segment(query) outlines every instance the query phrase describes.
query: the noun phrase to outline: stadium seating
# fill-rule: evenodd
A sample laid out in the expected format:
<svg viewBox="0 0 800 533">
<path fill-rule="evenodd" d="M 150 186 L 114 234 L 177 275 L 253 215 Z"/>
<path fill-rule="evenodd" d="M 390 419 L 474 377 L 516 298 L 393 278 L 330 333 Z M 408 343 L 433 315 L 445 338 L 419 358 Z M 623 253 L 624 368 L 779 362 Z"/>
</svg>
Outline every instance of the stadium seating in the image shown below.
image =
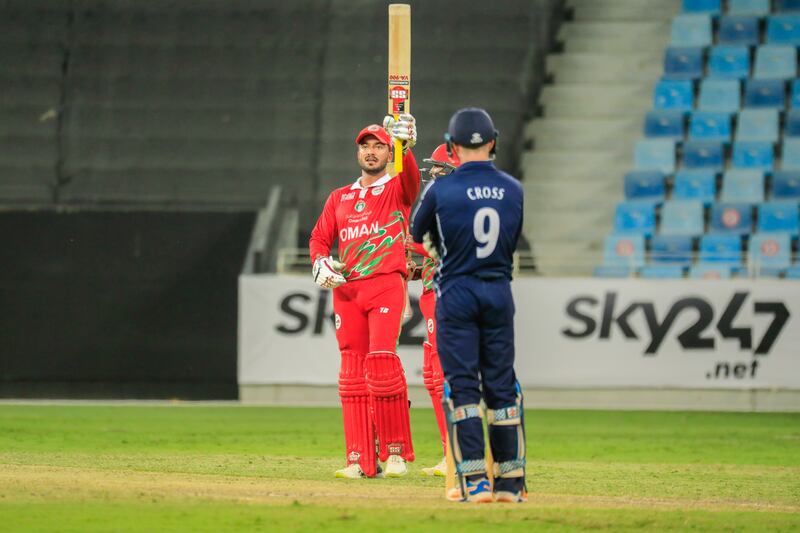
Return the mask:
<svg viewBox="0 0 800 533">
<path fill-rule="evenodd" d="M 631 269 L 640 267 L 644 265 L 645 251 L 645 241 L 643 235 L 610 235 L 606 237 L 604 245 L 604 266 L 617 267 L 625 267 Z"/>
<path fill-rule="evenodd" d="M 714 199 L 716 194 L 716 173 L 712 170 L 680 170 L 675 174 L 672 196 L 674 199 L 683 200 L 698 200 L 707 205 L 711 203 Z"/>
<path fill-rule="evenodd" d="M 711 49 L 708 62 L 709 76 L 710 79 L 743 79 L 748 77 L 750 73 L 750 54 L 747 46 L 729 45 L 716 46 Z"/>
<path fill-rule="evenodd" d="M 682 111 L 658 110 L 648 112 L 644 122 L 644 133 L 646 137 L 659 137 L 677 140 L 683 138 L 684 134 L 684 115 Z"/>
<path fill-rule="evenodd" d="M 785 136 L 790 137 L 800 137 L 800 109 L 792 109 L 786 112 L 786 123 L 784 133 Z M 777 141 L 777 138 L 774 140 Z"/>
<path fill-rule="evenodd" d="M 781 45 L 762 45 L 756 49 L 756 55 L 754 73 L 754 78 L 759 79 L 786 79 L 795 78 L 797 74 L 797 53 L 795 48 L 791 46 Z"/>
<path fill-rule="evenodd" d="M 697 236 L 704 232 L 704 216 L 703 205 L 700 201 L 682 200 L 671 200 L 665 202 L 662 208 L 662 215 L 660 227 L 660 235 L 668 235 Z"/>
<path fill-rule="evenodd" d="M 765 79 L 761 80 L 754 79 L 746 81 L 745 90 L 745 107 L 771 108 L 782 109 L 785 105 L 785 84 L 783 80 L 773 79 Z"/>
<path fill-rule="evenodd" d="M 691 236 L 675 235 L 655 235 L 651 238 L 650 247 L 650 261 L 653 263 L 659 263 L 676 264 L 686 266 L 690 265 L 692 261 L 692 251 L 693 245 Z"/>
<path fill-rule="evenodd" d="M 642 170 L 625 173 L 625 196 L 627 200 L 632 200 L 662 202 L 665 196 L 665 177 L 663 173 L 657 170 Z"/>
<path fill-rule="evenodd" d="M 733 152 L 732 163 L 735 168 L 748 169 L 756 169 L 769 170 L 773 167 L 774 159 L 774 151 L 773 144 L 769 142 L 753 141 L 738 141 L 733 144 Z"/>
<path fill-rule="evenodd" d="M 683 165 L 689 169 L 708 169 L 721 170 L 724 163 L 724 152 L 722 142 L 690 140 L 683 143 Z"/>
<path fill-rule="evenodd" d="M 683 0 L 682 5 L 682 11 L 685 13 L 696 13 L 719 14 L 721 11 L 721 0 Z"/>
<path fill-rule="evenodd" d="M 790 14 L 783 14 L 770 16 L 767 21 L 766 42 L 773 44 L 787 44 L 796 46 L 800 44 L 800 15 Z"/>
<path fill-rule="evenodd" d="M 791 88 L 790 103 L 791 107 L 800 107 L 800 80 L 796 79 L 791 82 Z"/>
<path fill-rule="evenodd" d="M 778 270 L 788 268 L 790 265 L 791 242 L 789 234 L 783 233 L 758 233 L 751 236 L 751 238 L 748 249 L 748 264 L 750 269 L 754 270 L 758 273 L 763 273 L 762 270 L 767 269 L 767 271 Z"/>
<path fill-rule="evenodd" d="M 800 221 L 797 202 L 779 201 L 762 203 L 758 206 L 757 229 L 758 232 L 786 232 L 796 236 L 800 230 Z"/>
<path fill-rule="evenodd" d="M 665 110 L 688 111 L 692 109 L 694 104 L 694 97 L 693 93 L 692 82 L 687 80 L 660 80 L 654 88 L 653 101 L 654 108 L 658 110 Z"/>
<path fill-rule="evenodd" d="M 786 11 L 800 11 L 800 0 L 774 0 L 774 6 L 775 10 L 779 12 Z"/>
<path fill-rule="evenodd" d="M 708 234 L 701 237 L 699 259 L 700 263 L 717 264 L 722 264 L 734 267 L 738 267 L 742 265 L 742 240 L 739 235 L 717 234 Z"/>
<path fill-rule="evenodd" d="M 785 278 L 793 280 L 800 280 L 800 264 L 795 264 L 787 268 L 785 272 Z"/>
<path fill-rule="evenodd" d="M 727 279 L 732 277 L 732 270 L 729 266 L 714 264 L 699 262 L 691 267 L 689 275 L 690 278 L 712 279 Z"/>
<path fill-rule="evenodd" d="M 628 201 L 617 204 L 614 226 L 614 231 L 619 234 L 639 233 L 648 236 L 655 231 L 656 224 L 655 207 L 652 203 L 646 202 Z"/>
<path fill-rule="evenodd" d="M 772 143 L 776 143 L 779 138 L 779 115 L 777 110 L 769 109 L 744 109 L 739 113 L 736 139 L 739 141 L 759 141 Z M 797 125 L 798 135 L 800 135 L 800 115 L 798 115 Z M 787 118 L 787 131 L 789 122 Z"/>
<path fill-rule="evenodd" d="M 741 15 L 751 15 L 762 16 L 767 15 L 770 11 L 770 0 L 728 0 L 728 11 L 730 14 Z"/>
<path fill-rule="evenodd" d="M 685 270 L 684 266 L 674 265 L 646 265 L 640 269 L 640 277 L 647 279 L 671 279 L 682 278 Z"/>
<path fill-rule="evenodd" d="M 701 82 L 698 104 L 698 109 L 705 111 L 715 112 L 734 113 L 738 111 L 741 105 L 740 84 L 738 80 L 718 80 L 708 79 Z"/>
<path fill-rule="evenodd" d="M 664 78 L 675 80 L 693 80 L 702 77 L 703 73 L 703 60 L 704 52 L 702 47 L 670 47 L 665 51 L 664 70 Z"/>
<path fill-rule="evenodd" d="M 635 168 L 640 169 L 657 169 L 666 174 L 672 174 L 675 168 L 675 141 L 666 139 L 645 139 L 637 142 L 635 148 L 634 160 Z"/>
<path fill-rule="evenodd" d="M 689 130 L 689 139 L 696 140 L 720 141 L 726 143 L 730 142 L 732 134 L 731 119 L 730 114 L 708 111 L 695 111 L 691 116 Z"/>
<path fill-rule="evenodd" d="M 723 177 L 721 195 L 720 199 L 724 202 L 735 203 L 757 203 L 764 201 L 764 186 L 765 180 L 763 171 L 753 170 L 740 170 L 734 169 L 724 173 Z"/>
<path fill-rule="evenodd" d="M 710 16 L 703 14 L 683 14 L 677 16 L 673 19 L 671 31 L 671 41 L 673 45 L 696 47 L 702 47 L 711 45 L 712 41 L 712 22 Z"/>
<path fill-rule="evenodd" d="M 753 206 L 749 204 L 716 203 L 712 205 L 710 223 L 710 231 L 716 233 L 724 233 L 747 234 L 751 233 L 753 222 L 752 216 Z"/>
<path fill-rule="evenodd" d="M 782 158 L 781 165 L 783 170 L 796 170 L 800 169 L 800 138 L 785 138 L 782 145 Z"/>
<path fill-rule="evenodd" d="M 753 16 L 724 16 L 720 18 L 719 33 L 719 42 L 723 44 L 734 45 L 754 46 L 758 44 L 759 40 L 759 35 L 758 18 Z"/>
<path fill-rule="evenodd" d="M 771 197 L 776 200 L 793 200 L 800 201 L 800 171 L 784 171 L 782 170 L 773 172 L 771 183 Z"/>
</svg>

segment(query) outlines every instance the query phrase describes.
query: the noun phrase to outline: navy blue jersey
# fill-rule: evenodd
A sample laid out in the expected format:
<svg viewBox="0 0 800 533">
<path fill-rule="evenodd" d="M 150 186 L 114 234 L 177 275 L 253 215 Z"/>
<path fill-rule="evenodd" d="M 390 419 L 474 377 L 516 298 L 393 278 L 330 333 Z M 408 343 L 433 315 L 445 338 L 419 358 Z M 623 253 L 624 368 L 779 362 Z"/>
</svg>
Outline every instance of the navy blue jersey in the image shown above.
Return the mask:
<svg viewBox="0 0 800 533">
<path fill-rule="evenodd" d="M 523 190 L 521 184 L 511 176 L 498 170 L 491 161 L 466 162 L 452 173 L 437 179 L 424 191 L 413 217 L 412 235 L 416 242 L 422 242 L 424 235 L 429 232 L 439 252 L 440 263 L 435 280 L 440 287 L 452 276 L 473 275 L 483 278 L 511 278 L 513 266 L 513 256 L 522 227 L 523 215 Z"/>
</svg>

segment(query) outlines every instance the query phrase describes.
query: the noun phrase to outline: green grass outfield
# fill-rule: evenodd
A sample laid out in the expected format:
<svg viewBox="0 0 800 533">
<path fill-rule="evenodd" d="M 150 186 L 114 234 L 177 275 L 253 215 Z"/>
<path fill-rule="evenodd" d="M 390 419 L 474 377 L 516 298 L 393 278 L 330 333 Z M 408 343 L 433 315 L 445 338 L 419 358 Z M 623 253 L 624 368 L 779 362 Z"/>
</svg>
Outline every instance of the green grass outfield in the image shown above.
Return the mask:
<svg viewBox="0 0 800 533">
<path fill-rule="evenodd" d="M 770 414 L 579 411 L 527 411 L 529 500 L 528 504 L 471 506 L 443 500 L 442 480 L 423 477 L 419 468 L 435 464 L 441 452 L 431 410 L 414 409 L 411 416 L 418 459 L 407 478 L 388 480 L 336 480 L 331 473 L 344 462 L 340 411 L 335 409 L 212 406 L 4 405 L 0 405 L 0 531 L 122 531 L 336 531 L 363 533 L 370 531 L 583 531 L 800 531 L 800 414 Z"/>
</svg>

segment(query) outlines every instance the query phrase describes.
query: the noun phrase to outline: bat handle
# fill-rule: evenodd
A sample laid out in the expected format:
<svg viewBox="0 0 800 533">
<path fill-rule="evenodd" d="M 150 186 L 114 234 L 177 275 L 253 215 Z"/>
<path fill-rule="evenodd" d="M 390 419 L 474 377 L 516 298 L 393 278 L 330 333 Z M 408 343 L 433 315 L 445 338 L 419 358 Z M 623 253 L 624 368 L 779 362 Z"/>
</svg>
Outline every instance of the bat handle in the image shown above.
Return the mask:
<svg viewBox="0 0 800 533">
<path fill-rule="evenodd" d="M 403 170 L 403 160 L 402 141 L 395 139 L 394 142 L 394 166 L 395 174 L 400 174 Z M 394 119 L 399 121 L 399 115 L 394 113 Z"/>
</svg>

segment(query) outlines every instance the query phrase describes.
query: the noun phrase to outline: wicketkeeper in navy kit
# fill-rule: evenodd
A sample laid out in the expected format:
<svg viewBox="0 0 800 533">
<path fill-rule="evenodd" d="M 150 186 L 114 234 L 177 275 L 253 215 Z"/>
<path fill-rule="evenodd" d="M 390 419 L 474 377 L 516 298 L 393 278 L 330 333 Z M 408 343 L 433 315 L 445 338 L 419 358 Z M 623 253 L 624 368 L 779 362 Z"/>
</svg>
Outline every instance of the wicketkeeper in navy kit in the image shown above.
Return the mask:
<svg viewBox="0 0 800 533">
<path fill-rule="evenodd" d="M 412 238 L 437 254 L 441 264 L 434 279 L 437 295 L 436 311 L 438 348 L 446 380 L 444 405 L 448 416 L 448 430 L 463 500 L 471 502 L 521 502 L 527 500 L 525 481 L 525 440 L 522 395 L 514 372 L 514 305 L 511 290 L 513 255 L 521 232 L 523 216 L 523 188 L 517 180 L 496 168 L 493 162 L 498 133 L 487 111 L 477 108 L 463 108 L 451 117 L 446 138 L 462 165 L 449 175 L 438 178 L 427 187 L 413 216 Z M 494 461 L 494 472 L 487 472 L 484 454 L 485 446 L 480 404 L 482 397 L 486 405 L 489 441 Z M 494 488 L 492 492 L 488 476 L 493 476 Z"/>
</svg>

